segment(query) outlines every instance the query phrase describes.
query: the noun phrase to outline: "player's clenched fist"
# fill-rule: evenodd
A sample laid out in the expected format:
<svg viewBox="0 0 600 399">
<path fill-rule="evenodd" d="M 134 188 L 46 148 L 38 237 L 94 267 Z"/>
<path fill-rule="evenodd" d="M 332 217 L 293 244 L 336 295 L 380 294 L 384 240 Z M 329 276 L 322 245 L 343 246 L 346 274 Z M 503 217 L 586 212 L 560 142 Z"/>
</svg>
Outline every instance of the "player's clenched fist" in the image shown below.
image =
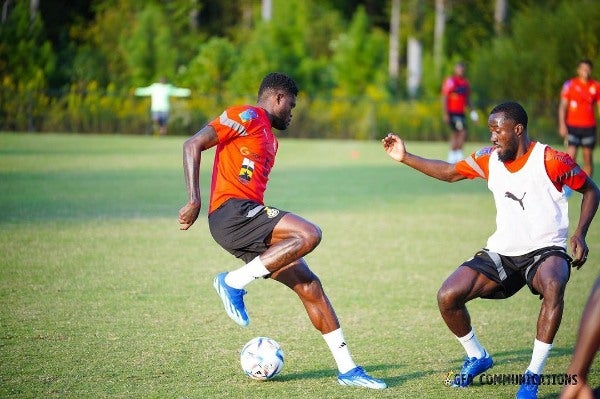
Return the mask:
<svg viewBox="0 0 600 399">
<path fill-rule="evenodd" d="M 187 230 L 196 220 L 198 216 L 201 207 L 201 203 L 195 203 L 189 202 L 179 210 L 179 216 L 178 220 L 180 225 L 180 230 Z"/>
</svg>

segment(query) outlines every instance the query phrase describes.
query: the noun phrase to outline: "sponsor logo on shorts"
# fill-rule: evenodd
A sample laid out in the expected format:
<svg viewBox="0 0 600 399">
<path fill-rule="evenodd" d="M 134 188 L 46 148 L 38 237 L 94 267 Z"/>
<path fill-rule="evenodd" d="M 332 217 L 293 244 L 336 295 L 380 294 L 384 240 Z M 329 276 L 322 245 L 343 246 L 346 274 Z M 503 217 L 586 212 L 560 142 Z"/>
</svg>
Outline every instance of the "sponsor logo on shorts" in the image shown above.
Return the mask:
<svg viewBox="0 0 600 399">
<path fill-rule="evenodd" d="M 275 208 L 265 207 L 265 212 L 266 210 L 267 216 L 268 218 L 272 218 L 276 217 L 279 213 L 280 212 L 279 210 Z"/>
</svg>

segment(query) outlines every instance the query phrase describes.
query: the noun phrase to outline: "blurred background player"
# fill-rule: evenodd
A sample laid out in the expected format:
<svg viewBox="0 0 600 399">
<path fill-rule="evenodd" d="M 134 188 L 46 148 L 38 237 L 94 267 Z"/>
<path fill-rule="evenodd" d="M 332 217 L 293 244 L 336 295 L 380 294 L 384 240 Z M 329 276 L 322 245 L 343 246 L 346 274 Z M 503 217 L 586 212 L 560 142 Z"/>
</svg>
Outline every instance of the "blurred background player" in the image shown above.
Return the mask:
<svg viewBox="0 0 600 399">
<path fill-rule="evenodd" d="M 146 87 L 136 88 L 134 94 L 137 96 L 151 96 L 151 117 L 154 125 L 158 127 L 158 133 L 161 135 L 166 135 L 167 131 L 167 126 L 170 110 L 170 97 L 189 97 L 191 93 L 190 89 L 176 87 L 171 84 L 167 83 L 166 78 L 162 77 L 159 81 L 152 84 Z"/>
<path fill-rule="evenodd" d="M 559 134 L 565 139 L 567 147 L 566 152 L 576 161 L 578 148 L 582 147 L 583 165 L 584 170 L 591 178 L 593 175 L 593 152 L 596 142 L 596 121 L 594 109 L 596 103 L 600 113 L 600 83 L 591 78 L 593 63 L 587 59 L 583 59 L 578 62 L 577 76 L 566 81 L 562 87 L 558 112 Z"/>
<path fill-rule="evenodd" d="M 444 123 L 448 124 L 451 130 L 450 145 L 450 150 L 448 156 L 448 163 L 455 163 L 463 158 L 463 147 L 467 137 L 466 110 L 467 106 L 471 111 L 470 116 L 473 121 L 478 121 L 478 116 L 476 111 L 472 109 L 470 101 L 470 94 L 471 90 L 469 82 L 465 75 L 466 71 L 466 67 L 464 63 L 460 62 L 455 64 L 453 74 L 444 80 L 441 91 L 442 97 L 442 106 Z"/>
</svg>

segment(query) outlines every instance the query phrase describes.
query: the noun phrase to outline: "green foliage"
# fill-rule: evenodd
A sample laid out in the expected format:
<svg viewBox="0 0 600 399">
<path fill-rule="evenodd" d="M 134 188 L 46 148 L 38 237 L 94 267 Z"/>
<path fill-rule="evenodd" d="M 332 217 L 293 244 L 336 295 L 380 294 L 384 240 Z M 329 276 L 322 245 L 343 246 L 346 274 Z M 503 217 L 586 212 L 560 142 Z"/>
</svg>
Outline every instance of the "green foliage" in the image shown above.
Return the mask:
<svg viewBox="0 0 600 399">
<path fill-rule="evenodd" d="M 8 14 L 7 19 L 0 24 L 0 124 L 13 129 L 33 129 L 38 119 L 44 115 L 43 109 L 36 106 L 44 106 L 48 101 L 45 91 L 47 84 L 48 75 L 54 71 L 56 60 L 50 42 L 46 40 L 42 20 L 39 13 L 34 16 L 30 15 L 27 1 L 17 1 Z"/>
<path fill-rule="evenodd" d="M 203 43 L 199 47 L 198 55 L 190 62 L 188 67 L 182 75 L 182 81 L 183 85 L 193 87 L 202 95 L 215 96 L 217 104 L 221 104 L 225 88 L 224 87 L 225 83 L 229 80 L 236 64 L 237 53 L 235 47 L 228 39 L 214 37 Z"/>
<path fill-rule="evenodd" d="M 441 123 L 439 104 L 440 80 L 451 71 L 452 64 L 459 59 L 468 61 L 468 75 L 473 87 L 473 104 L 484 112 L 500 100 L 514 99 L 527 104 L 533 125 L 539 122 L 542 136 L 556 138 L 554 123 L 560 85 L 573 74 L 577 60 L 585 55 L 600 65 L 600 8 L 592 0 L 509 0 L 510 17 L 501 35 L 493 32 L 493 2 L 478 0 L 444 2 L 447 19 L 441 65 L 433 65 L 434 2 L 404 0 L 401 7 L 400 62 L 405 65 L 406 41 L 409 36 L 419 38 L 424 48 L 422 83 L 416 102 L 404 102 L 387 80 L 389 3 L 384 1 L 274 0 L 272 20 L 262 21 L 259 2 L 180 0 L 117 0 L 97 1 L 73 0 L 73 9 L 90 11 L 90 15 L 65 18 L 72 25 L 60 29 L 52 25 L 54 49 L 45 36 L 43 12 L 30 21 L 26 1 L 7 2 L 7 19 L 0 24 L 0 127 L 21 130 L 65 130 L 143 133 L 148 131 L 148 113 L 142 100 L 131 100 L 131 88 L 148 84 L 163 75 L 192 89 L 192 98 L 176 104 L 171 122 L 176 132 L 193 132 L 229 103 L 254 102 L 258 84 L 266 73 L 276 70 L 288 73 L 297 81 L 303 95 L 288 135 L 299 137 L 373 138 L 389 127 L 405 132 L 412 138 L 446 138 L 446 128 Z M 60 83 L 59 76 L 68 77 L 59 87 L 48 87 L 49 77 Z M 399 89 L 407 71 L 401 68 Z M 60 73 L 54 66 L 60 56 Z M 478 130 L 475 137 L 483 137 L 487 134 Z M 74 103 L 83 107 L 79 116 Z M 116 119 L 127 110 L 123 121 Z"/>
<path fill-rule="evenodd" d="M 385 96 L 387 77 L 387 60 L 386 56 L 387 42 L 385 35 L 377 30 L 372 30 L 369 20 L 364 8 L 360 6 L 353 17 L 347 32 L 340 35 L 333 43 L 332 69 L 334 81 L 336 85 L 336 92 L 351 97 L 373 94 L 377 97 Z"/>
<path fill-rule="evenodd" d="M 142 11 L 137 14 L 130 37 L 122 37 L 125 61 L 128 66 L 131 76 L 131 84 L 136 86 L 145 85 L 163 76 L 171 79 L 175 73 L 176 53 L 171 35 L 171 29 L 167 20 L 160 7 L 149 3 Z"/>
<path fill-rule="evenodd" d="M 77 39 L 90 44 L 91 48 L 96 50 L 99 54 L 95 59 L 101 64 L 89 65 L 83 74 L 85 78 L 105 84 L 112 83 L 119 87 L 126 87 L 130 85 L 131 75 L 126 60 L 126 49 L 122 47 L 124 39 L 130 37 L 135 19 L 137 9 L 134 0 L 117 0 L 109 2 L 97 2 L 95 19 L 85 26 L 74 27 L 73 34 Z M 85 53 L 78 52 L 78 59 L 85 57 Z M 82 60 L 79 65 L 85 66 Z M 83 51 L 91 51 L 88 47 Z M 107 82 L 102 79 L 106 76 Z"/>
<path fill-rule="evenodd" d="M 4 76 L 8 75 L 13 76 L 25 83 L 28 88 L 39 89 L 44 87 L 46 78 L 54 69 L 56 60 L 50 42 L 46 40 L 42 19 L 39 13 L 34 16 L 30 15 L 28 3 L 24 1 L 17 1 L 12 10 L 8 13 L 7 20 L 0 24 L 0 73 Z"/>
<path fill-rule="evenodd" d="M 448 9 L 448 18 L 446 22 L 446 29 L 444 37 L 444 43 L 447 50 L 445 55 L 449 58 L 457 58 L 466 60 L 470 57 L 477 57 L 471 52 L 494 37 L 494 6 L 492 1 L 450 1 Z"/>
<path fill-rule="evenodd" d="M 94 81 L 99 82 L 102 86 L 106 86 L 111 81 L 107 66 L 107 60 L 105 54 L 94 49 L 91 45 L 87 44 L 79 47 L 75 56 L 74 63 L 73 61 L 72 76 L 73 82 L 87 82 Z"/>
<path fill-rule="evenodd" d="M 331 56 L 329 44 L 341 30 L 341 21 L 337 13 L 325 7 L 319 2 L 296 0 L 273 0 L 273 18 L 270 22 L 258 21 L 255 27 L 244 37 L 240 39 L 238 58 L 235 69 L 227 86 L 231 92 L 238 95 L 256 92 L 258 84 L 264 75 L 273 70 L 284 71 L 292 76 L 303 90 L 312 95 L 323 92 L 332 87 L 332 79 L 328 63 Z"/>
<path fill-rule="evenodd" d="M 530 8 L 515 16 L 513 24 L 513 31 L 510 35 L 494 39 L 488 47 L 479 49 L 470 69 L 470 77 L 484 103 L 493 103 L 506 99 L 516 99 L 522 101 L 535 99 L 534 107 L 530 109 L 533 113 L 548 116 L 555 115 L 561 84 L 572 75 L 580 58 L 585 57 L 600 61 L 599 45 L 600 29 L 600 9 L 594 1 L 579 0 L 564 2 L 553 12 L 546 11 L 543 6 Z"/>
</svg>

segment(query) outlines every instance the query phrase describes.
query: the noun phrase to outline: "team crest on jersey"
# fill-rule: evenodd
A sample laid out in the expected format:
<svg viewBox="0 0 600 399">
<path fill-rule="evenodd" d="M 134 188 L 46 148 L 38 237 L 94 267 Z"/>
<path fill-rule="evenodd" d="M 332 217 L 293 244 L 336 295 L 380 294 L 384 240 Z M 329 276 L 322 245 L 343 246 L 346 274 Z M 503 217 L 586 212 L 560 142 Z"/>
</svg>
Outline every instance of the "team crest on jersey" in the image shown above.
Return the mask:
<svg viewBox="0 0 600 399">
<path fill-rule="evenodd" d="M 244 158 L 238 177 L 242 182 L 247 182 L 251 181 L 254 169 L 254 162 L 248 159 L 249 158 Z"/>
<path fill-rule="evenodd" d="M 280 212 L 279 210 L 275 208 L 266 207 L 264 208 L 265 210 L 268 218 L 272 218 L 276 217 L 279 213 Z"/>
<path fill-rule="evenodd" d="M 475 154 L 475 158 L 478 158 L 482 156 L 488 155 L 492 153 L 494 149 L 494 147 L 490 146 L 479 149 Z"/>
<path fill-rule="evenodd" d="M 258 118 L 258 116 L 257 112 L 253 109 L 247 109 L 245 110 L 239 114 L 240 120 L 244 123 L 245 123 L 253 119 Z"/>
</svg>

